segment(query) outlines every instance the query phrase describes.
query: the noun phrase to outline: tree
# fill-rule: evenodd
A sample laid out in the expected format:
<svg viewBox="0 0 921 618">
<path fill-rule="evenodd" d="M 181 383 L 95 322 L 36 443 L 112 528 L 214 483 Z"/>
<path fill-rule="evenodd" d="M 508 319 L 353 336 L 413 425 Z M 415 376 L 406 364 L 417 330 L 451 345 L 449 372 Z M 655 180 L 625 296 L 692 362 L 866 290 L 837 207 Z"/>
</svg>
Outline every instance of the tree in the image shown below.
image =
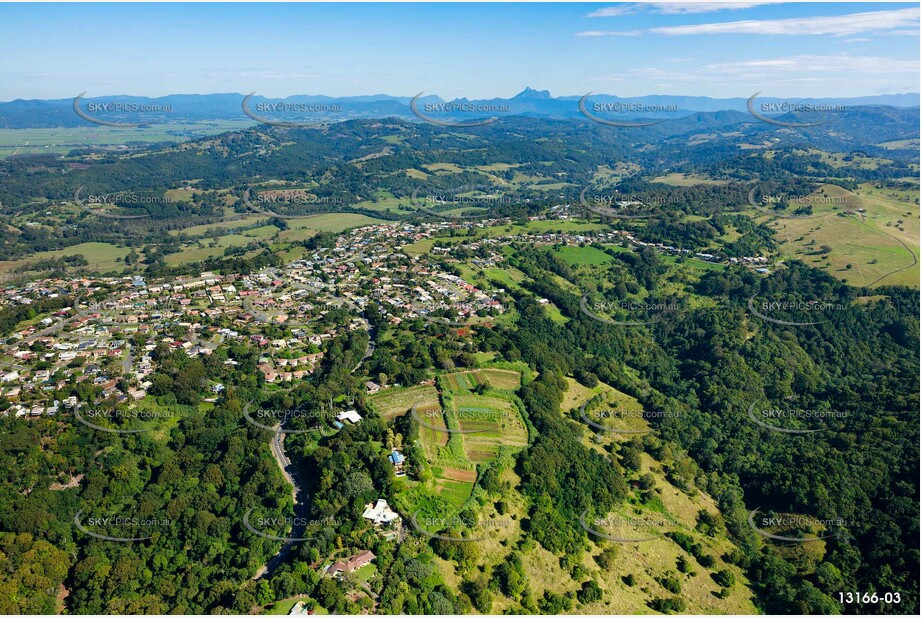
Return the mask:
<svg viewBox="0 0 921 618">
<path fill-rule="evenodd" d="M 582 584 L 581 588 L 577 593 L 577 597 L 580 603 L 586 604 L 598 601 L 602 598 L 603 594 L 601 589 L 594 580 L 588 580 Z"/>
</svg>

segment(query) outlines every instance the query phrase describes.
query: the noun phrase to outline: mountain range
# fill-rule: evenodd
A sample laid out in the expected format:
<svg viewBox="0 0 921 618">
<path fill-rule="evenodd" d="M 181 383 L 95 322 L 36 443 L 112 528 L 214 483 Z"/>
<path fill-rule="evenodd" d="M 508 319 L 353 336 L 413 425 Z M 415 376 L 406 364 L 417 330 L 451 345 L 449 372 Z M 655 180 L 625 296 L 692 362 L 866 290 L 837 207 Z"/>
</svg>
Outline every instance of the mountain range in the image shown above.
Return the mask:
<svg viewBox="0 0 921 618">
<path fill-rule="evenodd" d="M 381 94 L 340 97 L 317 95 L 295 95 L 284 98 L 269 98 L 254 94 L 248 100 L 248 108 L 259 117 L 282 121 L 324 121 L 363 118 L 415 118 L 411 105 L 415 97 L 417 111 L 429 117 L 458 122 L 467 122 L 491 117 L 512 115 L 559 119 L 583 117 L 579 104 L 584 95 L 552 96 L 548 90 L 538 90 L 528 87 L 512 98 L 473 99 L 461 98 L 447 101 L 433 94 L 421 93 L 416 97 Z M 245 121 L 250 119 L 243 109 L 245 94 L 233 93 L 176 94 L 159 97 L 144 97 L 121 95 L 80 97 L 79 106 L 91 116 L 112 122 L 133 123 L 183 123 L 209 121 Z M 665 119 L 689 116 L 696 113 L 730 111 L 747 112 L 747 97 L 717 98 L 694 96 L 654 95 L 627 97 L 605 94 L 592 94 L 586 101 L 586 108 L 596 116 L 624 121 L 634 119 Z M 0 128 L 41 128 L 91 126 L 89 122 L 74 112 L 74 98 L 45 100 L 21 99 L 0 103 Z M 846 98 L 781 98 L 757 95 L 757 109 L 768 109 L 772 115 L 785 110 L 779 104 L 806 104 L 814 106 L 839 106 L 843 108 L 865 106 L 918 107 L 921 97 L 917 92 Z M 106 104 L 119 104 L 124 108 L 120 111 L 103 109 Z M 439 107 L 449 102 L 450 108 Z"/>
</svg>

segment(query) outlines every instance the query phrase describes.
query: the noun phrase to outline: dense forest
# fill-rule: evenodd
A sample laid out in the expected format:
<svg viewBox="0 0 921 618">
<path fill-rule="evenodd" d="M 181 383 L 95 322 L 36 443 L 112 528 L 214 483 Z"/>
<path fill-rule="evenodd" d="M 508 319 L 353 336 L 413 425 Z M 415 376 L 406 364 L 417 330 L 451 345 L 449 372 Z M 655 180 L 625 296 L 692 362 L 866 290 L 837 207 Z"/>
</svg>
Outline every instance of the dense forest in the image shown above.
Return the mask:
<svg viewBox="0 0 921 618">
<path fill-rule="evenodd" d="M 240 341 L 197 359 L 159 344 L 147 403 L 166 415 L 142 434 L 97 432 L 68 415 L 0 420 L 0 613 L 251 613 L 296 595 L 306 595 L 332 613 L 361 613 L 376 603 L 376 612 L 412 614 L 490 613 L 503 602 L 510 613 L 562 613 L 599 600 L 604 592 L 580 565 L 597 540 L 580 525 L 581 514 L 608 514 L 648 487 L 634 478 L 641 452 L 662 463 L 667 481 L 691 497 L 702 491 L 717 500 L 721 517 L 700 516 L 699 530 L 719 530 L 737 548 L 718 557 L 745 573 L 759 609 L 769 614 L 919 612 L 919 311 L 917 291 L 899 287 L 857 289 L 795 260 L 763 277 L 742 266 L 692 273 L 649 249 L 601 246 L 603 265 L 569 264 L 552 246 L 511 242 L 504 257 L 524 277 L 514 285 L 491 279 L 514 318 L 464 329 L 415 317 L 396 324 L 382 318 L 373 302 L 362 309 L 370 329 L 338 333 L 312 375 L 283 388 L 265 384 L 249 334 L 291 337 L 287 325 L 243 326 Z M 95 240 L 147 250 L 140 266 L 151 279 L 210 270 L 243 275 L 284 263 L 268 241 L 258 240 L 203 261 L 168 266 L 164 257 L 182 250 L 178 230 L 220 220 L 227 205 L 243 216 L 245 190 L 270 178 L 308 186 L 316 196 L 341 199 L 337 211 L 414 221 L 424 216 L 410 209 L 374 210 L 356 205 L 385 195 L 408 200 L 421 184 L 407 172 L 438 164 L 465 168 L 452 179 L 431 174 L 426 190 L 443 194 L 500 179 L 516 186 L 495 213 L 519 220 L 563 203 L 578 208 L 582 188 L 641 197 L 654 207 L 642 226 L 601 218 L 612 229 L 629 231 L 642 241 L 700 250 L 732 230 L 734 238 L 713 251 L 722 258 L 758 255 L 778 248 L 773 232 L 746 215 L 751 189 L 806 196 L 822 181 L 853 189 L 857 183 L 913 176 L 918 154 L 892 150 L 878 166 L 833 165 L 819 153 L 801 149 L 802 135 L 783 137 L 768 155 L 736 148 L 765 136 L 768 129 L 717 114 L 632 133 L 578 122 L 511 118 L 461 134 L 401 121 L 348 121 L 316 130 L 251 129 L 131 156 L 12 157 L 0 163 L 0 225 L 15 231 L 0 238 L 0 261 Z M 528 444 L 514 455 L 477 468 L 471 503 L 505 510 L 513 497 L 525 505 L 521 539 L 503 546 L 488 568 L 477 543 L 453 543 L 408 532 L 397 540 L 381 535 L 360 517 L 366 504 L 382 498 L 396 502 L 395 476 L 387 454 L 401 443 L 411 480 L 426 479 L 417 421 L 409 414 L 385 421 L 368 402 L 365 383 L 419 385 L 448 370 L 477 367 L 477 353 L 527 367 L 532 375 L 512 395 L 522 404 Z M 365 420 L 341 427 L 294 417 L 284 444 L 310 499 L 302 508 L 323 525 L 259 577 L 283 543 L 248 530 L 246 515 L 292 517 L 297 509 L 270 447 L 273 434 L 246 420 L 248 408 L 322 411 L 354 406 Z M 636 399 L 646 409 L 673 412 L 650 420 L 656 431 L 605 449 L 588 447 L 592 429 L 564 405 L 570 377 L 589 389 L 603 382 Z M 143 189 L 156 197 L 195 178 L 200 191 L 189 201 L 119 206 L 149 217 L 114 223 L 86 212 L 64 215 L 55 226 L 20 225 L 20 217 L 47 214 L 84 186 L 88 195 Z M 755 508 L 842 522 L 820 551 L 808 552 L 766 540 L 748 523 Z M 866 122 L 886 118 L 887 134 L 917 130 L 918 110 L 854 110 L 846 132 L 807 131 L 818 147 L 873 154 Z M 589 296 L 603 307 L 634 300 L 677 302 L 676 314 L 625 328 L 592 317 L 581 306 Z M 794 435 L 765 429 L 747 415 L 753 404 L 834 412 L 818 431 Z M 538 545 L 580 586 L 578 592 L 534 594 L 522 564 Z M 801 305 L 819 301 L 833 307 L 821 321 L 784 324 L 758 318 L 749 304 L 755 297 Z M 321 576 L 322 565 L 363 550 L 374 551 L 377 574 L 360 595 L 349 594 L 360 583 Z M 0 335 L 8 337 L 21 323 L 66 307 L 73 299 L 60 297 L 0 310 Z M 841 606 L 837 592 L 898 592 L 900 603 Z M 130 543 L 109 542 L 84 532 L 87 522 L 127 516 L 130 525 L 104 527 L 103 534 L 141 539 Z M 93 400 L 102 389 L 84 382 L 53 386 L 52 398 Z M 82 255 L 39 261 L 30 267 L 59 275 L 85 265 Z M 701 173 L 720 182 L 680 186 L 653 181 L 656 175 L 676 172 Z M 669 537 L 703 567 L 716 562 L 690 536 L 674 533 Z M 678 594 L 649 603 L 654 611 L 677 614 L 686 609 Z M 686 145 L 690 134 L 727 128 L 726 138 Z M 596 183 L 596 173 L 630 160 L 637 168 Z M 333 246 L 333 233 L 290 243 L 308 249 Z M 327 325 L 343 326 L 351 315 L 344 308 L 326 314 Z M 710 574 L 724 591 L 736 585 L 728 569 Z M 445 561 L 456 567 L 456 582 L 442 575 Z M 537 299 L 547 299 L 563 319 L 555 319 Z M 227 388 L 205 404 L 216 381 Z M 283 217 L 269 217 L 269 224 L 285 229 Z"/>
</svg>

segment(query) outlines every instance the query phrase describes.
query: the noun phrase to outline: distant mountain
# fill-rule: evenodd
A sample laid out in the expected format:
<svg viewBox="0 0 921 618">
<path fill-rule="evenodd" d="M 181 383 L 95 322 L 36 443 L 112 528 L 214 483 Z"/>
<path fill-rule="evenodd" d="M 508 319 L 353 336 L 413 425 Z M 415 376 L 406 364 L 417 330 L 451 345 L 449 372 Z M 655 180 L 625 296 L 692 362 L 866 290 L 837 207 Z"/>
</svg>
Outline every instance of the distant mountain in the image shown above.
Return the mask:
<svg viewBox="0 0 921 618">
<path fill-rule="evenodd" d="M 115 123 L 193 123 L 207 121 L 252 120 L 241 107 L 246 94 L 217 93 L 203 95 L 177 94 L 154 98 L 123 95 L 97 96 L 79 99 L 79 108 L 93 118 Z M 283 122 L 318 122 L 362 118 L 382 118 L 391 117 L 417 119 L 411 108 L 414 97 L 381 94 L 343 97 L 332 97 L 321 95 L 294 95 L 283 99 L 262 97 L 256 93 L 247 100 L 251 113 L 261 118 Z M 511 98 L 445 100 L 431 93 L 425 93 L 416 100 L 416 111 L 430 118 L 452 121 L 468 122 L 499 116 L 522 116 L 563 119 L 584 117 L 579 105 L 583 95 L 553 97 L 549 91 L 528 87 Z M 603 119 L 614 119 L 618 122 L 683 118 L 702 112 L 734 111 L 747 113 L 747 98 L 738 97 L 722 99 L 694 96 L 652 95 L 637 97 L 622 97 L 606 94 L 593 94 L 585 100 L 586 111 Z M 17 100 L 0 103 L 0 128 L 26 128 L 91 126 L 91 122 L 79 116 L 73 109 L 74 99 L 38 100 Z M 851 108 L 862 106 L 918 107 L 921 97 L 918 93 L 848 98 L 821 98 L 787 99 L 758 96 L 755 109 L 780 103 L 794 103 Z"/>
</svg>

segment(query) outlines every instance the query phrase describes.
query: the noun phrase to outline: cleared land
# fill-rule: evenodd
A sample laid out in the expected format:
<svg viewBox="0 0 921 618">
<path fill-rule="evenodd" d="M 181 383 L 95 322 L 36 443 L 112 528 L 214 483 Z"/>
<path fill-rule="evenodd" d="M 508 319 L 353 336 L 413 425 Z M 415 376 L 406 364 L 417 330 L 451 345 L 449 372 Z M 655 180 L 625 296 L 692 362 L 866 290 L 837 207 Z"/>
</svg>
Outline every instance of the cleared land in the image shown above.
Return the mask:
<svg viewBox="0 0 921 618">
<path fill-rule="evenodd" d="M 725 185 L 729 181 L 716 180 L 690 174 L 674 173 L 654 178 L 651 182 L 656 183 L 661 183 L 676 186 L 714 185 Z"/>
<path fill-rule="evenodd" d="M 252 126 L 256 123 L 252 121 L 204 121 L 192 123 L 154 124 L 137 128 L 121 128 L 97 126 L 58 128 L 3 129 L 0 133 L 0 159 L 13 155 L 32 154 L 65 154 L 74 149 L 96 146 L 107 146 L 116 147 L 136 143 L 182 142 L 187 140 Z"/>
<path fill-rule="evenodd" d="M 521 385 L 521 375 L 518 371 L 489 368 L 445 374 L 441 378 L 443 383 L 448 390 L 461 393 L 473 391 L 479 384 L 505 390 L 515 390 Z"/>
<path fill-rule="evenodd" d="M 396 416 L 400 416 L 409 412 L 413 405 L 417 405 L 422 409 L 439 408 L 440 404 L 437 390 L 432 386 L 423 385 L 407 388 L 401 388 L 397 387 L 385 389 L 368 397 L 368 401 L 376 411 L 389 421 Z"/>
<path fill-rule="evenodd" d="M 600 265 L 613 261 L 612 257 L 596 247 L 590 246 L 581 247 L 573 245 L 569 245 L 554 251 L 557 256 L 564 260 L 571 265 Z"/>
<path fill-rule="evenodd" d="M 478 465 L 493 461 L 502 450 L 514 451 L 526 446 L 528 437 L 527 429 L 513 401 L 504 395 L 476 395 L 470 391 L 480 385 L 493 388 L 515 389 L 520 384 L 521 374 L 515 371 L 495 368 L 476 369 L 440 375 L 437 382 L 445 391 L 441 402 L 434 387 L 414 387 L 410 389 L 398 389 L 382 400 L 379 394 L 372 397 L 376 409 L 388 408 L 390 419 L 410 401 L 417 402 L 424 397 L 427 404 L 417 407 L 417 413 L 424 423 L 420 423 L 419 443 L 425 456 L 425 467 L 431 475 L 430 480 L 419 482 L 406 480 L 396 502 L 411 513 L 421 509 L 427 516 L 452 518 L 468 500 L 477 477 Z"/>
<path fill-rule="evenodd" d="M 130 253 L 130 249 L 116 246 L 108 243 L 88 242 L 59 250 L 34 253 L 30 257 L 17 260 L 0 262 L 0 271 L 12 270 L 37 261 L 77 255 L 83 255 L 90 264 L 84 268 L 92 269 L 101 272 L 107 272 L 113 270 L 119 271 L 125 267 L 124 262 L 118 261 L 118 257 L 122 259 Z"/>
<path fill-rule="evenodd" d="M 840 215 L 830 208 L 815 209 L 817 213 L 827 212 L 827 216 L 798 219 L 776 219 L 767 223 L 775 231 L 782 254 L 789 258 L 799 259 L 853 285 L 866 286 L 897 284 L 917 287 L 919 278 L 918 254 L 919 240 L 918 206 L 906 199 L 900 200 L 862 186 L 857 194 L 838 187 L 827 185 L 823 188 L 826 196 L 844 198 L 844 203 L 836 205 L 838 212 L 850 211 L 855 214 Z M 823 252 L 823 246 L 829 247 L 831 251 Z"/>
</svg>

